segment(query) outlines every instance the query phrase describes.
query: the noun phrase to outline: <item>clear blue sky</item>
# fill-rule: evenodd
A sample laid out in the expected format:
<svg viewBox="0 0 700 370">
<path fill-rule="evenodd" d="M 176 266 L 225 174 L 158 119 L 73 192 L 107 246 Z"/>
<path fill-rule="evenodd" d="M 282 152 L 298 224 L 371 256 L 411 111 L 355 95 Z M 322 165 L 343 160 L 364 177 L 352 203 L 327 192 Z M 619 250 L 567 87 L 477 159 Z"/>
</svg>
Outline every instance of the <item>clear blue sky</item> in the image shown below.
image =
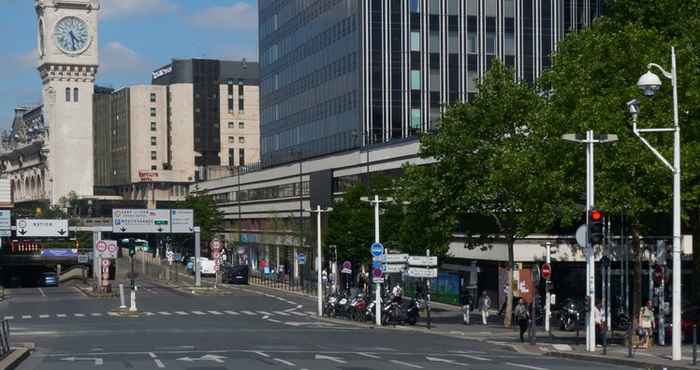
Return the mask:
<svg viewBox="0 0 700 370">
<path fill-rule="evenodd" d="M 208 58 L 257 60 L 257 0 L 99 0 L 101 7 L 99 30 L 99 40 L 101 64 L 96 83 L 117 88 L 125 85 L 150 82 L 150 72 L 174 58 L 204 57 Z M 0 54 L 0 130 L 10 126 L 14 107 L 19 104 L 37 104 L 41 102 L 41 83 L 36 70 L 37 57 L 36 50 L 36 17 L 32 0 L 0 0 L 0 36 L 5 42 Z"/>
</svg>

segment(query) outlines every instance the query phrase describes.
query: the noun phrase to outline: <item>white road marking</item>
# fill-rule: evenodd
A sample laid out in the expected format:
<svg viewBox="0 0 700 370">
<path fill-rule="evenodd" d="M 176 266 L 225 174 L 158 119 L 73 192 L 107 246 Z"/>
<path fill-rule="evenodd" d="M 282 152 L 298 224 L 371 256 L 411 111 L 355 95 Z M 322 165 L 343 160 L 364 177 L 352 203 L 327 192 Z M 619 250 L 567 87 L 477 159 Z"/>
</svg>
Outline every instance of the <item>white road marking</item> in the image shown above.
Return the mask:
<svg viewBox="0 0 700 370">
<path fill-rule="evenodd" d="M 33 317 L 30 315 L 22 315 L 22 319 L 30 319 Z"/>
<path fill-rule="evenodd" d="M 263 352 L 259 351 L 257 351 L 253 352 L 261 356 L 266 358 L 270 358 L 270 355 L 267 354 Z"/>
<path fill-rule="evenodd" d="M 96 358 L 94 361 L 94 365 L 96 366 L 100 366 L 103 365 L 103 359 L 101 358 Z"/>
<path fill-rule="evenodd" d="M 175 311 L 176 314 L 184 316 L 186 315 L 190 315 L 187 312 L 183 311 Z"/>
<path fill-rule="evenodd" d="M 524 368 L 534 370 L 550 370 L 546 368 L 545 368 L 528 365 L 506 362 L 505 364 L 510 366 Z"/>
<path fill-rule="evenodd" d="M 158 357 L 154 354 L 156 353 L 150 352 L 147 354 L 153 359 L 157 358 Z"/>
<path fill-rule="evenodd" d="M 279 362 L 288 366 L 296 366 L 295 364 L 289 361 L 277 358 L 276 358 L 272 360 Z"/>
<path fill-rule="evenodd" d="M 118 314 L 114 312 L 108 312 L 107 315 L 112 316 L 116 316 L 114 317 L 118 316 Z M 146 315 L 149 316 L 155 315 L 155 314 L 148 312 L 146 312 Z"/>
<path fill-rule="evenodd" d="M 281 321 L 274 319 L 268 319 L 268 321 L 276 323 L 282 323 Z"/>
<path fill-rule="evenodd" d="M 39 316 L 41 319 L 49 318 L 50 316 L 51 315 L 43 314 Z"/>
<path fill-rule="evenodd" d="M 367 358 L 377 359 L 381 359 L 381 357 L 379 356 L 374 355 L 366 353 L 359 352 L 356 354 Z"/>
<path fill-rule="evenodd" d="M 83 291 L 76 287 L 73 287 L 77 292 L 83 296 L 87 297 L 87 294 L 83 292 Z"/>
<path fill-rule="evenodd" d="M 486 358 L 477 356 L 464 354 L 460 354 L 459 356 L 475 360 L 482 361 L 491 361 L 491 359 Z"/>
<path fill-rule="evenodd" d="M 305 317 L 306 315 L 306 314 L 298 312 L 294 311 L 296 312 L 291 312 L 291 314 L 298 316 Z"/>
<path fill-rule="evenodd" d="M 61 318 L 65 318 L 68 316 L 65 314 L 56 314 L 56 317 Z"/>
<path fill-rule="evenodd" d="M 158 312 L 158 314 L 166 316 L 168 316 L 173 315 L 169 312 Z"/>
<path fill-rule="evenodd" d="M 305 313 L 310 316 L 314 316 L 318 313 L 310 311 L 306 311 Z"/>
<path fill-rule="evenodd" d="M 4 316 L 4 320 L 13 320 L 14 318 L 14 316 Z"/>
<path fill-rule="evenodd" d="M 43 297 L 46 297 L 46 295 L 43 290 L 42 288 L 38 288 L 39 291 Z"/>
<path fill-rule="evenodd" d="M 316 360 L 326 360 L 337 363 L 343 364 L 347 364 L 347 361 L 343 360 L 342 358 L 324 355 L 320 355 L 316 354 L 315 357 Z"/>
<path fill-rule="evenodd" d="M 390 360 L 390 362 L 396 364 L 405 366 L 413 368 L 423 368 L 422 366 L 405 362 L 397 360 Z"/>
<path fill-rule="evenodd" d="M 256 314 L 250 311 L 244 311 L 246 310 L 242 311 L 241 312 L 247 315 L 252 316 L 256 315 Z"/>
<path fill-rule="evenodd" d="M 453 360 L 446 359 L 434 357 L 427 356 L 429 357 L 426 357 L 427 360 L 432 362 L 445 363 L 460 366 L 469 366 L 466 364 L 457 362 Z"/>
<path fill-rule="evenodd" d="M 240 315 L 240 313 L 233 311 L 228 310 L 223 312 L 227 313 L 225 314 L 234 315 Z"/>
<path fill-rule="evenodd" d="M 102 313 L 91 313 L 91 316 L 96 317 L 102 316 Z"/>
<path fill-rule="evenodd" d="M 200 311 L 192 311 L 193 314 L 198 315 L 207 315 L 204 312 Z"/>
<path fill-rule="evenodd" d="M 156 359 L 154 360 L 155 362 L 157 367 L 160 368 L 165 368 L 165 366 L 160 359 Z"/>
<path fill-rule="evenodd" d="M 271 316 L 272 314 L 268 312 L 264 311 L 256 311 L 257 313 L 267 316 Z"/>
<path fill-rule="evenodd" d="M 296 308 L 292 308 L 284 310 L 284 312 L 290 313 L 291 312 L 296 310 L 298 308 L 294 307 Z"/>
<path fill-rule="evenodd" d="M 553 348 L 559 351 L 572 351 L 572 347 L 570 345 L 564 344 L 552 344 Z"/>
<path fill-rule="evenodd" d="M 282 311 L 274 311 L 275 314 L 283 316 L 289 316 L 291 315 L 287 313 Z"/>
<path fill-rule="evenodd" d="M 85 314 L 79 313 L 75 313 L 74 316 L 77 317 L 85 317 Z"/>
<path fill-rule="evenodd" d="M 218 311 L 206 311 L 214 315 L 222 315 L 222 313 Z"/>
</svg>

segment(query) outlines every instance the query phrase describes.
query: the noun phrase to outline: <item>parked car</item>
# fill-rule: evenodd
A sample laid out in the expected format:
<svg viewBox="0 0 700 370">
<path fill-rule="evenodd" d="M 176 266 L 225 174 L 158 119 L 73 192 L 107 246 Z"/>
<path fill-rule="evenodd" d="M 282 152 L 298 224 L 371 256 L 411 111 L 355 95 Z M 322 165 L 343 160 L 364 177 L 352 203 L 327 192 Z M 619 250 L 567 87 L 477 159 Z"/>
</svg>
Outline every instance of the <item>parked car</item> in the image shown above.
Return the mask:
<svg viewBox="0 0 700 370">
<path fill-rule="evenodd" d="M 692 341 L 693 331 L 693 325 L 696 325 L 700 332 L 700 307 L 696 306 L 692 306 L 682 311 L 681 318 L 681 340 L 684 342 L 688 342 Z M 670 344 L 672 336 L 672 318 L 670 314 L 665 316 L 665 322 L 666 324 L 665 329 L 666 342 Z"/>
<path fill-rule="evenodd" d="M 59 278 L 57 274 L 54 272 L 45 272 L 40 274 L 38 285 L 47 287 L 54 286 L 58 286 L 59 282 Z"/>
<path fill-rule="evenodd" d="M 233 266 L 231 265 L 224 266 L 222 278 L 223 282 L 231 284 L 248 284 L 249 274 L 249 267 L 246 265 Z"/>
</svg>

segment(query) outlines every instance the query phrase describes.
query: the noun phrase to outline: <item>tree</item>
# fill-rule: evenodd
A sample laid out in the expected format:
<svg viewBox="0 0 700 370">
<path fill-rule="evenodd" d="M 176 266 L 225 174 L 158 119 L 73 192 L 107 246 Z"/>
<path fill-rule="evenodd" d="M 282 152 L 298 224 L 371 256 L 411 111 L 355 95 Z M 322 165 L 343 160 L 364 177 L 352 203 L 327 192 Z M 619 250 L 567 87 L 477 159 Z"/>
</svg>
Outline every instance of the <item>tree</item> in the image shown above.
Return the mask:
<svg viewBox="0 0 700 370">
<path fill-rule="evenodd" d="M 670 235 L 672 188 L 671 173 L 639 140 L 632 132 L 625 104 L 629 99 L 642 96 L 636 85 L 639 76 L 645 72 L 647 63 L 654 61 L 670 69 L 670 46 L 675 44 L 678 56 L 680 105 L 683 148 L 683 206 L 685 211 L 693 209 L 699 218 L 700 173 L 697 161 L 691 160 L 700 154 L 698 138 L 700 115 L 694 108 L 700 104 L 700 94 L 690 86 L 698 86 L 700 79 L 697 68 L 700 63 L 698 52 L 700 37 L 691 25 L 699 25 L 698 1 L 681 2 L 673 1 L 638 2 L 625 0 L 612 3 L 607 17 L 600 18 L 589 29 L 570 35 L 560 44 L 551 70 L 544 75 L 542 84 L 556 91 L 551 100 L 547 126 L 548 135 L 555 137 L 564 133 L 581 132 L 591 128 L 599 133 L 617 134 L 620 140 L 614 145 L 598 146 L 596 152 L 596 205 L 611 214 L 625 214 L 631 225 L 634 256 L 636 260 L 633 279 L 634 311 L 638 313 L 641 303 L 641 236 L 645 231 L 657 235 Z M 654 99 L 641 98 L 640 127 L 670 126 L 672 119 L 671 84 L 664 78 L 664 86 Z M 581 192 L 585 182 L 583 149 L 561 155 L 559 164 L 577 181 Z M 644 136 L 668 158 L 672 157 L 672 136 L 651 134 Z M 668 224 L 644 224 L 643 218 L 668 212 Z M 679 12 L 670 9 L 685 9 Z"/>
<path fill-rule="evenodd" d="M 538 126 L 542 121 L 541 113 L 544 109 L 544 102 L 529 85 L 514 81 L 514 73 L 496 60 L 480 85 L 476 99 L 470 104 L 458 104 L 449 108 L 441 120 L 438 130 L 421 136 L 421 158 L 433 158 L 438 162 L 421 169 L 409 166 L 405 185 L 409 194 L 426 194 L 420 204 L 433 203 L 440 206 L 428 208 L 434 212 L 441 207 L 447 219 L 458 219 L 468 214 L 487 214 L 494 223 L 499 236 L 503 238 L 508 248 L 507 276 L 511 276 L 514 265 L 514 244 L 516 240 L 534 231 L 540 231 L 559 219 L 569 219 L 562 209 L 566 198 L 562 196 L 565 188 L 564 174 L 558 168 L 550 166 L 552 156 L 557 156 L 563 147 L 553 142 L 559 138 L 541 136 L 542 130 Z M 511 326 L 513 294 L 508 289 L 505 324 Z M 419 207 L 414 212 L 421 212 Z"/>
<path fill-rule="evenodd" d="M 374 241 L 374 218 L 373 211 L 369 204 L 360 199 L 368 194 L 364 185 L 354 185 L 347 189 L 341 200 L 334 202 L 333 211 L 328 214 L 328 226 L 325 236 L 325 245 L 336 245 L 338 261 L 348 260 L 357 265 L 369 263 L 370 258 L 369 247 Z"/>
</svg>

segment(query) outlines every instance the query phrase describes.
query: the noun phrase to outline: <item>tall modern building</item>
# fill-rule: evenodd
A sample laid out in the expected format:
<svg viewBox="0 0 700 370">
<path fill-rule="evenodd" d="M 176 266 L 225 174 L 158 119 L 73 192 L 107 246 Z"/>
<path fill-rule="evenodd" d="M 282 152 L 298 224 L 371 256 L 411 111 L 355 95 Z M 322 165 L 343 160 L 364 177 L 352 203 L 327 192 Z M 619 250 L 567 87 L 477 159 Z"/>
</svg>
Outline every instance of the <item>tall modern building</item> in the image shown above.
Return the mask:
<svg viewBox="0 0 700 370">
<path fill-rule="evenodd" d="M 165 115 L 167 125 L 190 125 L 193 129 L 194 152 L 196 152 L 197 180 L 207 179 L 208 169 L 221 166 L 230 167 L 245 165 L 259 161 L 259 105 L 259 67 L 257 62 L 198 59 L 187 60 L 174 60 L 169 64 L 153 72 L 152 84 L 166 88 Z"/>
<path fill-rule="evenodd" d="M 354 147 L 413 137 L 419 132 L 431 129 L 445 107 L 459 101 L 468 101 L 476 92 L 479 81 L 495 57 L 514 68 L 519 79 L 534 82 L 550 64 L 549 55 L 556 50 L 556 44 L 566 33 L 587 26 L 601 11 L 601 0 L 327 0 L 309 1 L 259 0 L 260 39 L 262 160 L 270 165 L 347 150 Z"/>
</svg>

